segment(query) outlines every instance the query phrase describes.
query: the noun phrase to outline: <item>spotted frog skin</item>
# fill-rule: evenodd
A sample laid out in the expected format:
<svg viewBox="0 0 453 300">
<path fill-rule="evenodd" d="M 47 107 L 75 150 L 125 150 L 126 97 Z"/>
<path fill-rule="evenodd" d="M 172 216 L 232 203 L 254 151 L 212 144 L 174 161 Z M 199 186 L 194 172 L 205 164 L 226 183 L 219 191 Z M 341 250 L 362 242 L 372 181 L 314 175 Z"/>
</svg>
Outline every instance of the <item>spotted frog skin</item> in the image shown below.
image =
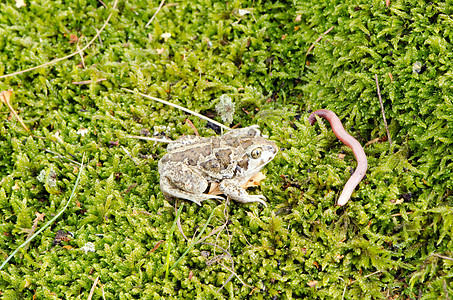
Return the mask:
<svg viewBox="0 0 453 300">
<path fill-rule="evenodd" d="M 212 182 L 217 182 L 221 192 L 229 198 L 242 203 L 258 202 L 266 206 L 265 197 L 261 195 L 249 195 L 244 188 L 240 187 L 272 160 L 278 152 L 278 148 L 275 143 L 262 137 L 257 125 L 244 128 L 232 130 L 221 136 L 208 137 L 184 136 L 167 145 L 167 152 L 158 163 L 158 169 L 160 176 L 160 186 L 162 193 L 166 196 L 186 199 L 200 205 L 202 200 L 213 199 L 225 199 L 216 195 L 210 195 L 205 193 Z"/>
</svg>

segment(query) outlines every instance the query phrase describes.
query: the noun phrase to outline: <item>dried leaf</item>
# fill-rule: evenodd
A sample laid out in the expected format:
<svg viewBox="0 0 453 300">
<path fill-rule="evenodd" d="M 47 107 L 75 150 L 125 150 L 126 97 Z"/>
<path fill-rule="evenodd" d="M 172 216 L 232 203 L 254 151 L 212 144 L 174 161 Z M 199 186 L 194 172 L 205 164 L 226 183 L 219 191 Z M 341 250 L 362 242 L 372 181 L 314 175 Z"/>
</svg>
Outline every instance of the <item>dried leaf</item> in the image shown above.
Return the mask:
<svg viewBox="0 0 453 300">
<path fill-rule="evenodd" d="M 242 185 L 240 186 L 242 187 L 246 189 L 246 188 L 250 187 L 259 186 L 261 181 L 265 179 L 267 177 L 261 172 L 259 172 L 252 177 L 245 183 Z"/>
<path fill-rule="evenodd" d="M 88 129 L 81 127 L 83 128 L 81 128 L 77 131 L 77 135 L 78 134 L 82 136 L 84 136 L 88 133 Z"/>
<path fill-rule="evenodd" d="M 315 287 L 318 283 L 318 281 L 310 281 L 306 283 L 311 287 Z"/>
<path fill-rule="evenodd" d="M 6 104 L 7 105 L 9 104 L 10 98 L 13 92 L 14 91 L 8 90 L 6 91 L 2 91 L 0 94 L 0 100 L 1 102 Z"/>
<path fill-rule="evenodd" d="M 398 204 L 402 204 L 404 201 L 404 199 L 402 198 L 398 199 L 394 200 L 396 199 L 391 199 L 390 202 L 391 202 L 398 205 Z"/>
<path fill-rule="evenodd" d="M 40 221 L 44 221 L 44 219 L 45 213 L 40 214 L 39 212 L 35 212 L 36 217 L 33 223 L 35 224 L 32 226 L 36 227 L 38 222 Z"/>
<path fill-rule="evenodd" d="M 152 253 L 156 251 L 159 247 L 162 242 L 164 242 L 164 240 L 160 240 L 160 242 L 159 240 L 150 252 Z"/>
<path fill-rule="evenodd" d="M 70 35 L 70 39 L 69 43 L 77 43 L 79 39 L 78 39 L 77 35 L 71 34 Z"/>
<path fill-rule="evenodd" d="M 30 131 L 29 130 L 22 120 L 13 108 L 11 104 L 10 103 L 10 99 L 13 92 L 9 90 L 5 91 L 2 91 L 0 94 L 0 100 L 1 102 L 6 104 L 11 111 L 15 116 L 18 121 L 19 121 L 26 131 Z"/>
<path fill-rule="evenodd" d="M 211 183 L 210 189 L 208 193 L 210 195 L 218 195 L 223 194 L 218 187 L 219 184 L 215 182 Z"/>
<path fill-rule="evenodd" d="M 259 186 L 261 181 L 265 179 L 266 177 L 261 171 L 256 174 L 247 181 L 247 182 L 240 186 L 241 187 L 245 189 L 252 187 Z M 218 183 L 212 182 L 208 194 L 213 195 L 219 195 L 223 194 L 218 187 Z"/>
<path fill-rule="evenodd" d="M 70 241 L 70 239 L 71 233 L 65 230 L 58 230 L 56 233 L 55 237 L 52 244 L 54 245 L 54 246 L 59 244 L 63 241 Z"/>
<path fill-rule="evenodd" d="M 13 185 L 12 190 L 19 190 L 20 188 L 20 186 L 18 184 L 16 180 L 14 187 Z"/>
</svg>

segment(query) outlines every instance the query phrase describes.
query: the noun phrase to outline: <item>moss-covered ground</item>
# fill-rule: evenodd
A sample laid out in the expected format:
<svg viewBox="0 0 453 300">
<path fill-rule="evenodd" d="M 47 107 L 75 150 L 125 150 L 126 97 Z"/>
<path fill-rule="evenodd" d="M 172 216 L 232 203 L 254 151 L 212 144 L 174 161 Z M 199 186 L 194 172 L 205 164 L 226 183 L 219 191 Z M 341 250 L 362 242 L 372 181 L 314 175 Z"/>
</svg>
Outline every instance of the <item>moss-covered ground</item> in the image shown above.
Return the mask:
<svg viewBox="0 0 453 300">
<path fill-rule="evenodd" d="M 63 214 L 0 270 L 0 299 L 88 299 L 95 279 L 99 278 L 91 299 L 294 299 L 298 298 L 347 299 L 451 299 L 453 295 L 453 132 L 453 3 L 449 1 L 372 1 L 284 1 L 249 1 L 181 0 L 165 3 L 158 12 L 158 0 L 119 0 L 115 10 L 113 0 L 25 0 L 26 6 L 17 8 L 14 0 L 0 2 L 0 76 L 36 66 L 80 50 L 96 35 L 112 11 L 112 17 L 98 38 L 80 55 L 23 74 L 0 78 L 0 91 L 13 90 L 12 107 L 31 131 L 27 132 L 5 104 L 0 109 L 0 263 L 64 207 L 75 184 L 83 154 L 87 163 L 73 199 Z M 269 205 L 206 202 L 201 207 L 185 201 L 179 223 L 186 240 L 177 226 L 171 231 L 176 215 L 174 203 L 167 202 L 159 191 L 157 162 L 165 152 L 165 145 L 126 137 L 146 132 L 163 134 L 173 139 L 195 131 L 185 120 L 190 119 L 203 137 L 216 134 L 203 120 L 120 89 L 124 87 L 167 100 L 222 121 L 214 106 L 224 93 L 233 99 L 236 109 L 231 126 L 257 124 L 282 150 L 264 171 L 267 177 L 252 193 L 265 194 Z M 310 111 L 324 107 L 337 112 L 345 127 L 365 148 L 369 163 L 367 175 L 345 207 L 334 205 L 356 162 L 350 150 L 335 138 L 327 123 L 310 126 L 306 120 Z M 374 77 L 377 73 L 392 144 L 388 141 L 376 90 Z M 166 277 L 166 268 L 182 257 Z M 74 234 L 63 239 L 62 231 Z M 156 14 L 150 26 L 144 26 Z"/>
</svg>

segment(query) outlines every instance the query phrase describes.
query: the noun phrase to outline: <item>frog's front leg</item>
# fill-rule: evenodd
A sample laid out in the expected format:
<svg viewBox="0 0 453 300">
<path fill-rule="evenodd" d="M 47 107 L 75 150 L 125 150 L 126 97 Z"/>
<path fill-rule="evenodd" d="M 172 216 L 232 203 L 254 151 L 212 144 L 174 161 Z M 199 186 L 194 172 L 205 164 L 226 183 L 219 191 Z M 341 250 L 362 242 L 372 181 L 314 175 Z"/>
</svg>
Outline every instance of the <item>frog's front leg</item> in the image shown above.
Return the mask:
<svg viewBox="0 0 453 300">
<path fill-rule="evenodd" d="M 219 189 L 227 196 L 232 199 L 238 202 L 243 203 L 258 202 L 262 204 L 266 207 L 267 205 L 265 201 L 266 197 L 262 195 L 249 195 L 245 189 L 240 187 L 241 182 L 237 180 L 233 179 L 226 179 L 221 181 L 219 185 Z"/>
<path fill-rule="evenodd" d="M 219 196 L 204 194 L 209 184 L 208 182 L 200 173 L 186 165 L 181 163 L 169 163 L 165 171 L 160 176 L 160 189 L 164 195 L 189 200 L 201 206 L 201 201 L 209 199 L 219 199 L 224 200 L 224 198 Z"/>
</svg>

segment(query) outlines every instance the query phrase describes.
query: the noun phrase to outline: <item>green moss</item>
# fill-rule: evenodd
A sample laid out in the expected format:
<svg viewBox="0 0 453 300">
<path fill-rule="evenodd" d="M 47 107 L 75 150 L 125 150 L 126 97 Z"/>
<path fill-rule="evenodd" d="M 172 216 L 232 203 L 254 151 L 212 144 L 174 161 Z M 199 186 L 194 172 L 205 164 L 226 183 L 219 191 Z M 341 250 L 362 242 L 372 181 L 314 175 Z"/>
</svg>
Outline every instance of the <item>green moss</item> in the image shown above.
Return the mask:
<svg viewBox="0 0 453 300">
<path fill-rule="evenodd" d="M 453 159 L 452 21 L 451 5 L 441 2 L 392 1 L 387 8 L 384 1 L 183 1 L 163 7 L 149 27 L 145 27 L 161 1 L 120 0 L 109 23 L 97 41 L 83 52 L 84 69 L 79 54 L 60 63 L 16 76 L 0 79 L 0 90 L 14 89 L 13 106 L 33 133 L 27 133 L 3 104 L 0 108 L 0 214 L 0 262 L 27 238 L 23 229 L 31 229 L 36 212 L 45 213 L 44 222 L 64 208 L 80 167 L 67 159 L 80 162 L 85 152 L 87 163 L 76 197 L 63 215 L 0 270 L 0 299 L 86 299 L 97 275 L 101 284 L 95 290 L 93 298 L 150 299 L 162 297 L 176 299 L 241 299 L 346 298 L 452 298 Z M 214 108 L 221 94 L 230 95 L 237 107 L 232 124 L 257 124 L 282 150 L 265 169 L 267 178 L 257 191 L 267 196 L 269 207 L 231 203 L 222 211 L 213 200 L 200 207 L 188 202 L 180 214 L 181 227 L 188 240 L 176 229 L 170 244 L 167 237 L 177 214 L 159 191 L 157 162 L 165 151 L 165 145 L 143 142 L 125 137 L 145 129 L 175 138 L 194 131 L 184 121 L 189 117 L 203 137 L 215 134 L 203 121 L 135 94 L 123 92 L 122 86 L 168 100 L 221 121 Z M 70 34 L 78 36 L 82 48 L 96 33 L 109 15 L 113 1 L 105 1 L 107 9 L 98 0 L 62 1 L 26 1 L 27 6 L 18 9 L 12 0 L 0 4 L 0 76 L 47 62 L 78 50 L 76 43 L 70 43 Z M 346 129 L 363 144 L 378 139 L 364 148 L 370 162 L 367 176 L 344 208 L 333 205 L 356 163 L 350 150 L 336 139 L 328 124 L 308 125 L 308 111 L 325 107 L 338 113 Z M 194 246 L 165 279 L 166 254 L 171 265 L 178 261 L 213 213 L 203 237 L 227 223 L 225 228 Z M 378 75 L 393 146 L 387 143 L 373 75 Z M 39 173 L 53 166 L 58 193 L 38 180 Z M 74 233 L 72 240 L 54 244 L 55 233 L 61 229 Z M 88 242 L 94 243 L 96 251 L 85 253 L 80 249 Z M 101 82 L 81 85 L 72 83 L 106 78 Z M 414 63 L 421 62 L 420 73 L 414 72 Z M 332 30 L 316 43 L 316 39 L 333 26 Z M 161 37 L 163 33 L 172 33 L 167 42 Z M 133 161 L 116 142 L 128 151 Z"/>
</svg>

